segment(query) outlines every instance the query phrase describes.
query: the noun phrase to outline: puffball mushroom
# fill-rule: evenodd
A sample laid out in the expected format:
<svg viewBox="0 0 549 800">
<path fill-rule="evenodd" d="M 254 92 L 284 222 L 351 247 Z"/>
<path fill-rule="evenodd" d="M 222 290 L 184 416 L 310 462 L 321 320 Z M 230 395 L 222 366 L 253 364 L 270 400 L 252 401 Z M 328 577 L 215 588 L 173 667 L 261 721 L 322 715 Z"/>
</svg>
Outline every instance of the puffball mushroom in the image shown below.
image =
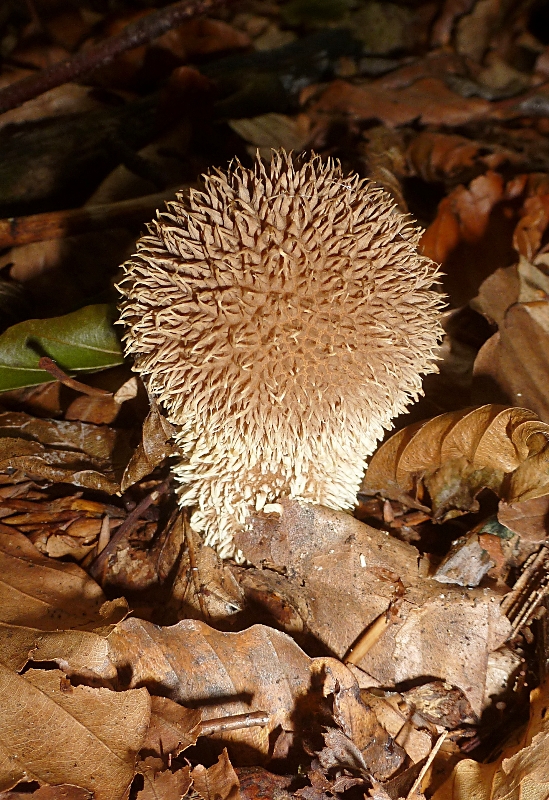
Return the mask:
<svg viewBox="0 0 549 800">
<path fill-rule="evenodd" d="M 152 223 L 137 245 L 137 254 L 124 265 L 122 319 L 126 326 L 125 344 L 148 389 L 177 430 L 175 442 L 180 456 L 174 472 L 180 484 L 179 505 L 194 507 L 190 525 L 224 556 L 234 555 L 233 535 L 247 524 L 250 514 L 273 505 L 284 495 L 342 510 L 353 508 L 367 458 L 393 418 L 421 393 L 421 375 L 436 371 L 435 349 L 442 333 L 439 320 L 443 299 L 433 288 L 438 276 L 436 265 L 417 251 L 420 232 L 383 190 L 356 175 L 344 176 L 339 165 L 316 156 L 296 166 L 286 152 L 275 152 L 269 169 L 258 158 L 252 171 L 235 162 L 226 170 L 203 176 L 204 190 L 181 194 Z"/>
</svg>

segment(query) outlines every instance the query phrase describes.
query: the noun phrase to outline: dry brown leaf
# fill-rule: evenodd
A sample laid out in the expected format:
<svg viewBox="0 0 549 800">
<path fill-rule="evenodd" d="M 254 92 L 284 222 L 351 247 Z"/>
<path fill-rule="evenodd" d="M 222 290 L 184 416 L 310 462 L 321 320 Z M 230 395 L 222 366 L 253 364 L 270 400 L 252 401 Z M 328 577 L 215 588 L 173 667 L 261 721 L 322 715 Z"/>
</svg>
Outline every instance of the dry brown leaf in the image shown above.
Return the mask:
<svg viewBox="0 0 549 800">
<path fill-rule="evenodd" d="M 549 742 L 549 686 L 546 682 L 531 693 L 531 707 L 530 720 L 525 733 L 519 745 L 507 748 L 496 762 L 483 764 L 468 759 L 458 762 L 450 778 L 434 793 L 433 800 L 525 800 L 546 800 L 549 795 L 549 761 L 547 757 Z"/>
<path fill-rule="evenodd" d="M 501 394 L 513 402 L 530 408 L 537 413 L 542 420 L 549 421 L 549 405 L 546 388 L 549 375 L 549 365 L 546 354 L 549 346 L 549 278 L 547 274 L 546 255 L 539 256 L 534 265 L 521 255 L 518 265 L 485 281 L 475 301 L 475 306 L 498 323 L 499 329 L 480 349 L 475 362 L 473 374 L 479 388 L 489 381 L 497 386 Z"/>
<path fill-rule="evenodd" d="M 225 748 L 218 758 L 217 763 L 208 768 L 198 764 L 192 771 L 193 788 L 203 800 L 241 800 L 239 779 L 232 766 Z"/>
<path fill-rule="evenodd" d="M 142 746 L 143 750 L 160 757 L 170 754 L 176 755 L 191 745 L 195 744 L 200 732 L 200 724 L 202 720 L 202 710 L 187 708 L 165 697 L 152 696 L 151 701 L 151 718 L 149 728 Z"/>
<path fill-rule="evenodd" d="M 9 474 L 9 481 L 4 478 L 3 482 L 18 482 L 30 478 L 36 480 L 44 479 L 53 482 L 64 482 L 87 488 L 101 490 L 113 495 L 119 488 L 114 476 L 112 459 L 116 441 L 116 431 L 106 426 L 97 426 L 76 421 L 65 421 L 40 419 L 21 412 L 6 412 L 0 415 L 0 472 Z"/>
<path fill-rule="evenodd" d="M 124 600 L 107 602 L 101 588 L 76 564 L 56 562 L 40 554 L 24 535 L 0 524 L 0 643 L 1 663 L 14 669 L 21 669 L 31 656 L 37 661 L 56 660 L 64 665 L 70 661 L 72 671 L 90 671 L 104 678 L 114 678 L 116 673 L 109 661 L 106 637 L 110 626 L 125 616 L 128 608 Z"/>
<path fill-rule="evenodd" d="M 70 785 L 57 785 L 55 786 L 43 786 L 31 793 L 24 791 L 14 791 L 0 792 L 0 800 L 93 800 L 93 794 L 82 788 Z"/>
<path fill-rule="evenodd" d="M 416 120 L 425 125 L 460 125 L 485 116 L 490 106 L 486 101 L 479 98 L 465 98 L 451 91 L 440 78 L 428 76 L 420 78 L 409 85 L 392 88 L 387 86 L 387 81 L 383 79 L 359 86 L 340 80 L 332 81 L 308 111 L 315 124 L 317 118 L 321 124 L 328 115 L 343 114 L 358 120 L 367 120 L 376 119 L 390 127 L 402 126 Z"/>
<path fill-rule="evenodd" d="M 137 377 L 130 377 L 114 394 L 98 395 L 90 395 L 82 394 L 72 402 L 65 413 L 65 419 L 91 423 L 97 425 L 113 423 L 124 402 L 136 397 L 138 390 Z"/>
<path fill-rule="evenodd" d="M 240 633 L 218 632 L 199 621 L 185 620 L 171 627 L 162 628 L 137 619 L 129 619 L 119 624 L 109 638 L 112 660 L 122 676 L 130 672 L 131 678 L 128 687 L 147 686 L 186 706 L 203 705 L 203 720 L 256 711 L 265 711 L 271 715 L 268 726 L 223 732 L 221 739 L 253 747 L 259 758 L 264 758 L 271 752 L 270 733 L 280 726 L 285 731 L 293 732 L 298 724 L 293 716 L 295 703 L 309 691 L 310 660 L 289 636 L 258 624 Z"/>
<path fill-rule="evenodd" d="M 409 144 L 406 155 L 411 171 L 429 182 L 443 181 L 448 182 L 467 182 L 475 177 L 475 173 L 483 171 L 489 168 L 493 170 L 508 162 L 516 163 L 520 160 L 515 152 L 501 147 L 486 145 L 456 134 L 443 133 L 431 131 L 421 131 Z"/>
<path fill-rule="evenodd" d="M 382 635 L 359 662 L 362 686 L 392 686 L 429 675 L 445 680 L 463 690 L 476 715 L 483 708 L 488 654 L 502 645 L 510 631 L 510 624 L 499 609 L 499 597 L 486 589 L 459 589 L 453 586 L 444 586 L 424 576 L 426 568 L 414 547 L 366 525 L 344 513 L 294 501 L 282 501 L 283 516 L 257 517 L 252 530 L 240 534 L 237 544 L 253 564 L 267 564 L 286 571 L 290 598 L 294 585 L 299 585 L 303 600 L 301 606 L 306 614 L 304 621 L 308 631 L 339 657 L 343 657 L 366 630 L 377 620 L 385 618 L 400 581 L 405 590 L 401 605 L 390 618 Z"/>
<path fill-rule="evenodd" d="M 28 670 L 23 678 L 0 664 L 0 689 L 3 699 L 0 720 L 0 790 L 10 789 L 21 781 L 37 781 L 42 784 L 71 783 L 94 792 L 94 800 L 117 800 L 124 796 L 133 778 L 135 759 L 146 733 L 150 715 L 150 697 L 145 689 L 122 692 L 79 686 L 65 686 L 65 675 L 58 671 Z"/>
<path fill-rule="evenodd" d="M 319 761 L 326 770 L 343 767 L 366 778 L 372 775 L 379 780 L 385 780 L 391 777 L 405 762 L 405 750 L 391 738 L 381 726 L 375 713 L 362 699 L 357 690 L 356 680 L 346 667 L 333 659 L 314 659 L 312 666 L 315 673 L 323 675 L 323 696 L 333 698 L 333 718 L 338 728 L 328 727 L 324 736 L 325 746 L 318 754 Z"/>
<path fill-rule="evenodd" d="M 400 432 L 381 446 L 372 459 L 362 484 L 361 492 L 399 500 L 411 506 L 424 499 L 424 489 L 428 488 L 434 519 L 439 520 L 477 509 L 476 496 L 482 488 L 488 487 L 509 502 L 545 494 L 548 482 L 549 448 L 547 444 L 549 425 L 539 420 L 534 412 L 522 408 L 486 405 L 478 408 L 446 414 Z"/>
<path fill-rule="evenodd" d="M 124 472 L 121 483 L 121 490 L 124 491 L 138 481 L 149 474 L 168 457 L 176 453 L 172 442 L 174 431 L 173 427 L 161 413 L 157 404 L 151 399 L 151 407 L 142 429 L 142 439 L 130 460 Z"/>
<path fill-rule="evenodd" d="M 454 305 L 459 306 L 467 302 L 477 294 L 480 285 L 495 269 L 512 264 L 515 259 L 509 218 L 513 213 L 514 192 L 510 186 L 506 187 L 502 177 L 491 170 L 473 179 L 468 187 L 458 186 L 440 202 L 436 218 L 422 237 L 422 248 L 424 253 L 441 265 L 446 275 L 443 284 Z"/>
<path fill-rule="evenodd" d="M 144 786 L 137 794 L 137 800 L 180 800 L 187 795 L 187 793 L 192 784 L 191 769 L 188 765 L 175 772 L 168 770 L 157 772 L 153 770 L 144 770 L 142 773 L 144 781 Z"/>
<path fill-rule="evenodd" d="M 501 524 L 528 541 L 538 544 L 545 542 L 547 538 L 548 530 L 547 522 L 549 517 L 549 493 L 539 497 L 514 503 L 506 503 L 501 501 L 498 508 L 498 519 Z"/>
</svg>

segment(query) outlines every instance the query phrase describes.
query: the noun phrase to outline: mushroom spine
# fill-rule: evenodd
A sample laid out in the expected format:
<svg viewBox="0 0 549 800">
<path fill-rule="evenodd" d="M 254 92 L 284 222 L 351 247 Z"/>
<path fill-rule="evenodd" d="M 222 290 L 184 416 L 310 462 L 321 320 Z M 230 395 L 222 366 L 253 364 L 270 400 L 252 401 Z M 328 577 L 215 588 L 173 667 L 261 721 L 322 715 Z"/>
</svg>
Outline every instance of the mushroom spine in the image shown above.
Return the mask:
<svg viewBox="0 0 549 800">
<path fill-rule="evenodd" d="M 250 515 L 284 496 L 300 498 L 336 509 L 352 509 L 368 457 L 393 419 L 421 394 L 421 376 L 436 370 L 436 348 L 442 333 L 439 320 L 444 299 L 436 289 L 438 266 L 418 252 L 420 231 L 383 190 L 356 175 L 344 176 L 338 164 L 315 156 L 294 166 L 291 155 L 276 151 L 268 168 L 258 158 L 252 170 L 234 161 L 226 172 L 218 170 L 204 177 L 204 190 L 181 194 L 148 226 L 148 233 L 138 241 L 136 255 L 124 264 L 122 320 L 126 327 L 125 345 L 146 385 L 177 430 L 175 441 L 180 456 L 174 471 L 179 483 L 179 503 L 194 508 L 190 524 L 225 557 L 234 554 L 233 534 L 247 524 Z"/>
</svg>

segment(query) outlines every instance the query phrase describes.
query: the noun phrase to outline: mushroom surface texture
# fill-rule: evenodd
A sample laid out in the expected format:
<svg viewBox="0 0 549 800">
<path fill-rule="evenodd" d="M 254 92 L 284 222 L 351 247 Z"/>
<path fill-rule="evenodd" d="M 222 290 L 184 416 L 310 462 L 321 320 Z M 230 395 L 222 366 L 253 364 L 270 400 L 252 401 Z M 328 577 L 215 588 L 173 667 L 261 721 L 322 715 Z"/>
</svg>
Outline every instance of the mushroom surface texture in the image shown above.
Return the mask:
<svg viewBox="0 0 549 800">
<path fill-rule="evenodd" d="M 421 394 L 421 375 L 436 371 L 436 348 L 442 333 L 439 320 L 444 298 L 432 288 L 438 279 L 437 265 L 417 252 L 421 232 L 384 191 L 356 175 L 344 176 L 339 165 L 316 156 L 294 165 L 291 155 L 278 151 L 267 168 L 258 159 L 251 171 L 235 161 L 227 170 L 204 176 L 204 191 L 192 191 L 167 205 L 137 244 L 137 254 L 124 265 L 122 319 L 126 327 L 126 353 L 134 357 L 135 368 L 177 432 L 175 440 L 180 456 L 174 470 L 179 483 L 179 505 L 194 507 L 190 525 L 224 556 L 234 555 L 233 535 L 247 524 L 252 513 L 265 509 L 284 496 L 322 504 L 334 509 L 352 509 L 367 460 L 391 420 Z"/>
</svg>

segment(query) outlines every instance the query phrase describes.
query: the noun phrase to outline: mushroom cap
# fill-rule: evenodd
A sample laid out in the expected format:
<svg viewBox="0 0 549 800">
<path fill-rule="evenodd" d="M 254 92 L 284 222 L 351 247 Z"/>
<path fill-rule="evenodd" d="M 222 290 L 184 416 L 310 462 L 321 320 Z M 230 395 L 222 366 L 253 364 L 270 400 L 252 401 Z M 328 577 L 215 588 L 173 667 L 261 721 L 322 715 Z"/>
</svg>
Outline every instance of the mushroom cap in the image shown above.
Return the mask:
<svg viewBox="0 0 549 800">
<path fill-rule="evenodd" d="M 134 357 L 136 369 L 177 430 L 179 504 L 195 508 L 190 524 L 225 556 L 234 553 L 233 537 L 253 513 L 285 496 L 297 497 L 337 509 L 352 509 L 368 457 L 393 418 L 421 393 L 421 375 L 436 371 L 435 349 L 442 333 L 439 320 L 444 298 L 432 288 L 438 278 L 437 265 L 416 250 L 421 232 L 383 190 L 356 175 L 344 176 L 338 164 L 315 156 L 295 167 L 289 154 L 275 152 L 267 169 L 258 158 L 252 171 L 233 161 L 229 169 L 204 176 L 204 190 L 181 194 L 152 223 L 137 245 L 137 254 L 124 265 L 122 319 L 126 326 L 126 352 Z"/>
</svg>

